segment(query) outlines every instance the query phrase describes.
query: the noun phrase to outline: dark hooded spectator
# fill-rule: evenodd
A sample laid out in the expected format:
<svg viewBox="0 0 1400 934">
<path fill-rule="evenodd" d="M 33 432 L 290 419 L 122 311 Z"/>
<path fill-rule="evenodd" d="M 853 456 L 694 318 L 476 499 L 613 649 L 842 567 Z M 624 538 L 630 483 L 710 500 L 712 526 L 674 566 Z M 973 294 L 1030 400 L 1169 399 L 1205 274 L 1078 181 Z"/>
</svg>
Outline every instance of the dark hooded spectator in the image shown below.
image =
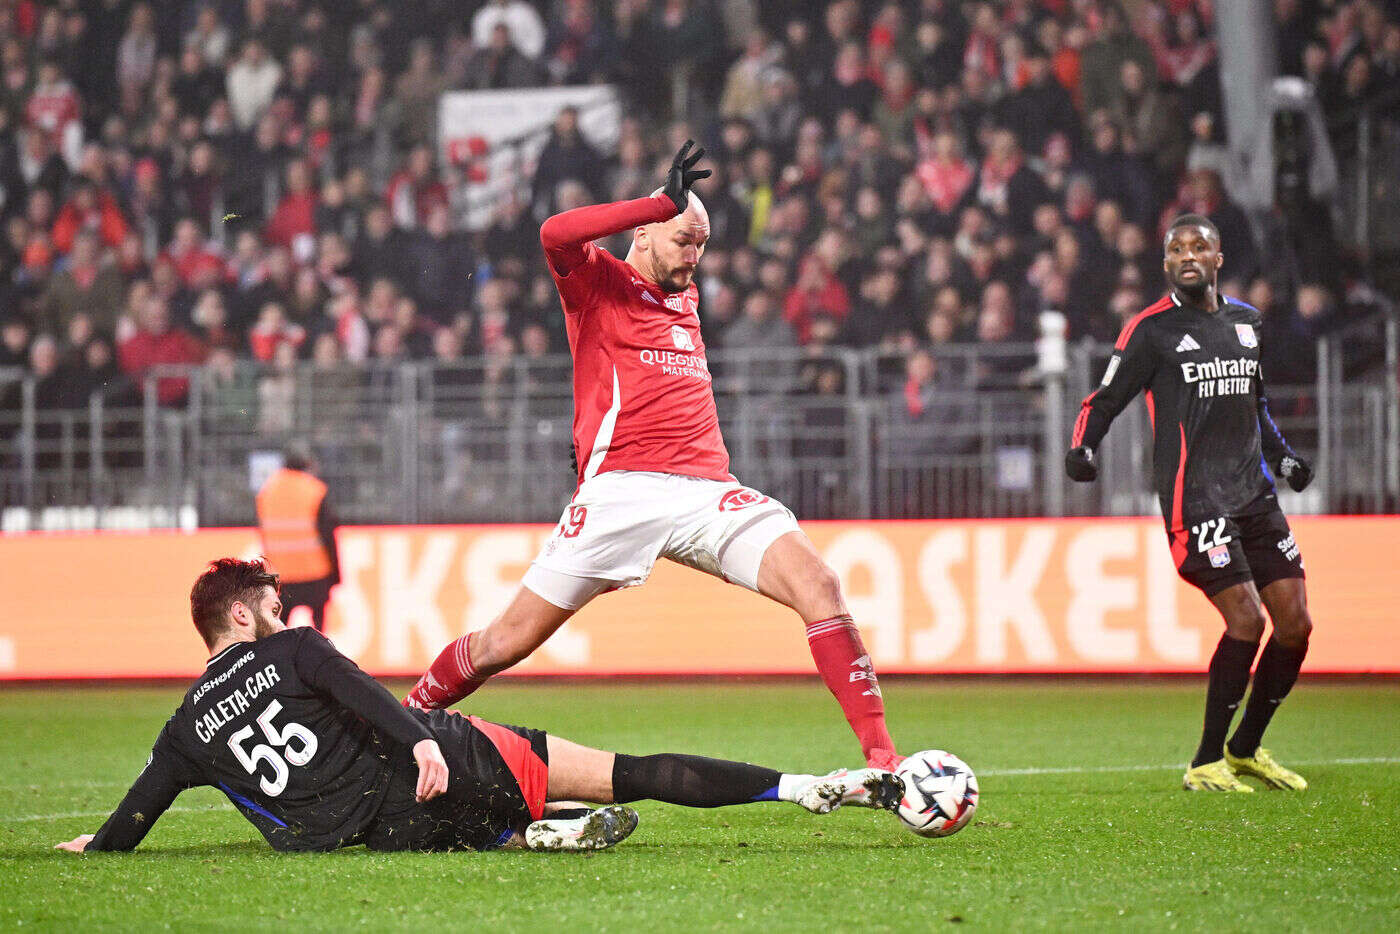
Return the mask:
<svg viewBox="0 0 1400 934">
<path fill-rule="evenodd" d="M 562 107 L 555 119 L 548 139 L 540 155 L 532 185 L 531 203 L 536 216 L 542 218 L 556 212 L 555 195 L 561 182 L 571 180 L 583 184 L 594 198 L 601 197 L 604 172 L 603 159 L 579 131 L 579 113 L 577 107 Z"/>
</svg>

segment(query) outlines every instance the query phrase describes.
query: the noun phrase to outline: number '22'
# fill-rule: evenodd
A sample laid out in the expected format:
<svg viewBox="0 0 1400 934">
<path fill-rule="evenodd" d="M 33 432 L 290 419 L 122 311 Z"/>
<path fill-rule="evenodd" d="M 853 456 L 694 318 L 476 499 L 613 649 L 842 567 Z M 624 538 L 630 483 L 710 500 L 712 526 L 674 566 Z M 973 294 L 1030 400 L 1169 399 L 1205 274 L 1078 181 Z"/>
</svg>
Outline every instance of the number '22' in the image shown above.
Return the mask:
<svg viewBox="0 0 1400 934">
<path fill-rule="evenodd" d="M 1192 532 L 1197 535 L 1198 547 L 1198 552 L 1205 552 L 1212 548 L 1229 543 L 1234 539 L 1231 535 L 1226 534 L 1226 519 L 1222 518 L 1211 519 L 1192 527 Z"/>
</svg>

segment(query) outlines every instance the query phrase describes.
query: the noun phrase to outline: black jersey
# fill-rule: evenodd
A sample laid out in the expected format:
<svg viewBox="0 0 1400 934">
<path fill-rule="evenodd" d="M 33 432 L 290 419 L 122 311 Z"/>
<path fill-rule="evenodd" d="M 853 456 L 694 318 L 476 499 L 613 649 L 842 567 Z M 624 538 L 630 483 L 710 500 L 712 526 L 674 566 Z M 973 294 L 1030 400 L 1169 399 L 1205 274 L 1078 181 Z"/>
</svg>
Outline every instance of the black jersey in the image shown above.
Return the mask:
<svg viewBox="0 0 1400 934">
<path fill-rule="evenodd" d="M 1294 456 L 1269 414 L 1259 362 L 1258 334 L 1261 316 L 1256 308 L 1223 295 L 1214 314 L 1183 304 L 1171 293 L 1132 318 L 1122 329 L 1099 387 L 1084 400 L 1073 434 L 1072 446 L 1098 447 L 1115 416 L 1143 389 L 1154 434 L 1154 483 L 1169 531 L 1176 533 L 1207 520 L 1249 514 L 1274 507 L 1273 473 L 1284 456 Z"/>
<path fill-rule="evenodd" d="M 87 848 L 93 850 L 128 850 L 134 848 L 182 789 L 203 785 L 218 787 L 277 850 L 327 850 L 353 843 L 376 818 L 392 780 L 417 781 L 411 746 L 433 736 L 428 727 L 314 629 L 303 627 L 283 631 L 253 642 L 236 643 L 215 655 L 158 736 L 145 770 Z"/>
</svg>

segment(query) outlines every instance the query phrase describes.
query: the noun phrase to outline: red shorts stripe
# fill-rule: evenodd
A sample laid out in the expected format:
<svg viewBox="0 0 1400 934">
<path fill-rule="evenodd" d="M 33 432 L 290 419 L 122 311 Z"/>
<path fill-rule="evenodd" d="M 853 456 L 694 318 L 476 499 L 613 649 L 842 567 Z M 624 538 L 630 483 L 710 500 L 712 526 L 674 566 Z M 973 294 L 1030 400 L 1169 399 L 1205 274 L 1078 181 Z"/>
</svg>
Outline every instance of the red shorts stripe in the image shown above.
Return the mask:
<svg viewBox="0 0 1400 934">
<path fill-rule="evenodd" d="M 529 810 L 532 820 L 538 820 L 542 817 L 546 798 L 548 779 L 548 767 L 534 751 L 528 739 L 500 725 L 469 715 L 468 719 L 473 726 L 488 737 L 498 750 L 517 782 Z"/>
</svg>

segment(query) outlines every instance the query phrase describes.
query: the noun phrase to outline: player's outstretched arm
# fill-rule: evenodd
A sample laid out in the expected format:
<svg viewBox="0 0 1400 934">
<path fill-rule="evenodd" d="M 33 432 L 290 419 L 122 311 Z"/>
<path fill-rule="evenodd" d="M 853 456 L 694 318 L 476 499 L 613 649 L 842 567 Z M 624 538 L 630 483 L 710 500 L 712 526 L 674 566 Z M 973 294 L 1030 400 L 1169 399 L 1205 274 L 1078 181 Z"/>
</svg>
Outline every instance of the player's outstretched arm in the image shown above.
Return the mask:
<svg viewBox="0 0 1400 934">
<path fill-rule="evenodd" d="M 55 847 L 71 852 L 102 851 L 131 851 L 142 841 L 154 824 L 183 790 L 199 782 L 171 744 L 163 730 L 152 751 L 150 759 L 117 808 L 95 835 L 80 836 Z"/>
<path fill-rule="evenodd" d="M 1313 480 L 1313 471 L 1309 463 L 1296 453 L 1287 442 L 1270 414 L 1261 371 L 1257 381 L 1257 403 L 1262 451 L 1268 464 L 1285 480 L 1294 491 L 1301 493 Z"/>
<path fill-rule="evenodd" d="M 587 247 L 594 241 L 639 226 L 668 220 L 678 213 L 671 199 L 663 193 L 627 201 L 581 207 L 551 216 L 540 227 L 540 237 L 549 265 L 557 277 L 565 278 L 588 260 Z"/>
<path fill-rule="evenodd" d="M 1071 479 L 1080 482 L 1088 482 L 1096 479 L 1098 468 L 1094 454 L 1114 419 L 1139 392 L 1150 383 L 1155 371 L 1155 357 L 1140 318 L 1133 319 L 1121 332 L 1100 384 L 1083 402 L 1073 430 L 1071 448 L 1066 457 L 1066 470 Z"/>
</svg>

